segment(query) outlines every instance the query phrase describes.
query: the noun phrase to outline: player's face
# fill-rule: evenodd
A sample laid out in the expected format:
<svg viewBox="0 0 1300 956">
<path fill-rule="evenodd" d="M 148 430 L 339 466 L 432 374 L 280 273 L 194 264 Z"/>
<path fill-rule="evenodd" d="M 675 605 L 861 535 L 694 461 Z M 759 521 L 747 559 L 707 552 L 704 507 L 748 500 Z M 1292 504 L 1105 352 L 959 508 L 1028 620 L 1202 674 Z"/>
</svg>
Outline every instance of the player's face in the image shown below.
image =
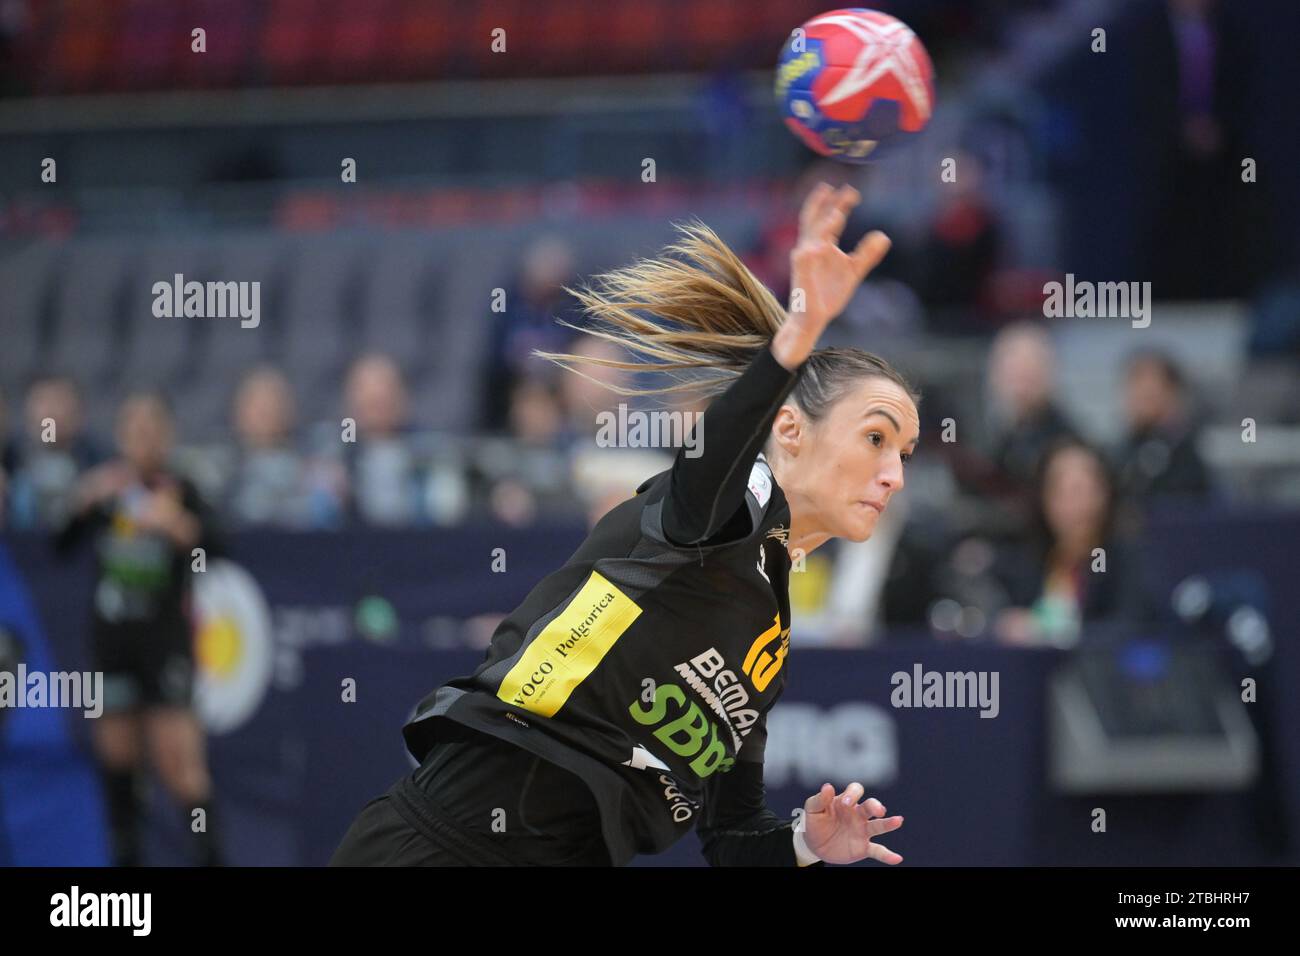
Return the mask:
<svg viewBox="0 0 1300 956">
<path fill-rule="evenodd" d="M 1044 509 L 1047 522 L 1056 539 L 1077 540 L 1086 535 L 1096 535 L 1103 525 L 1109 501 L 1109 492 L 1101 465 L 1091 453 L 1081 448 L 1067 448 L 1055 453 L 1046 469 L 1044 492 Z"/>
<path fill-rule="evenodd" d="M 167 413 L 149 399 L 139 398 L 127 401 L 120 414 L 118 428 L 119 446 L 123 457 L 136 469 L 143 472 L 153 471 L 164 463 L 170 450 L 171 436 L 171 426 Z"/>
<path fill-rule="evenodd" d="M 820 513 L 820 524 L 832 534 L 856 542 L 868 540 L 894 494 L 903 489 L 905 464 L 919 439 L 919 417 L 912 398 L 895 383 L 883 377 L 868 377 L 834 405 L 816 427 L 817 452 L 808 458 L 813 471 L 807 485 Z"/>
</svg>

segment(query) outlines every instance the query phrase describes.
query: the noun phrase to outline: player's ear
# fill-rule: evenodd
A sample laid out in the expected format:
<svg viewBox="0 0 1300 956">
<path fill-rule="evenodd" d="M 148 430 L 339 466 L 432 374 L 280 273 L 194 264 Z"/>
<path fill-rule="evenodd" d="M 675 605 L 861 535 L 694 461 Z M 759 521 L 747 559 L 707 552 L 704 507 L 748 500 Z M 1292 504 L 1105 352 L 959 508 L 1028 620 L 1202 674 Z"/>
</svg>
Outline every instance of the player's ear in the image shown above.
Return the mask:
<svg viewBox="0 0 1300 956">
<path fill-rule="evenodd" d="M 787 454 L 797 455 L 801 446 L 807 439 L 807 421 L 801 410 L 795 405 L 788 403 L 782 405 L 777 414 L 772 427 L 771 441 L 782 448 Z"/>
</svg>

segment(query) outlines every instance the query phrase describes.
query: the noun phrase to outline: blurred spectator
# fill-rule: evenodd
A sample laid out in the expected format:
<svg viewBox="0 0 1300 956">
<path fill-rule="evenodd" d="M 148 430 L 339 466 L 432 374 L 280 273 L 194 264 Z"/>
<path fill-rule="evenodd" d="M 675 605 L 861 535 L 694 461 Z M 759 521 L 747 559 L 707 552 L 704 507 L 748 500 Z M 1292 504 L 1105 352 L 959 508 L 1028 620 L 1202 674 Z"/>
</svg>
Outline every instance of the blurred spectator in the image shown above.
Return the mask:
<svg viewBox="0 0 1300 956">
<path fill-rule="evenodd" d="M 318 527 L 331 525 L 338 519 L 338 498 L 327 485 L 313 481 L 313 470 L 295 443 L 296 408 L 291 387 L 282 372 L 266 365 L 248 372 L 237 389 L 232 410 L 234 431 L 237 443 L 225 488 L 226 511 L 232 520 L 243 525 L 277 525 L 289 527 Z"/>
<path fill-rule="evenodd" d="M 343 469 L 346 475 L 347 503 L 350 516 L 369 524 L 390 526 L 414 523 L 421 515 L 423 507 L 421 477 L 409 427 L 407 389 L 398 365 L 389 356 L 373 353 L 358 358 L 348 371 L 345 387 L 346 414 L 355 421 L 355 440 L 340 442 Z"/>
<path fill-rule="evenodd" d="M 35 379 L 28 388 L 24 405 L 23 430 L 4 451 L 4 469 L 9 476 L 9 519 L 14 529 L 58 527 L 65 520 L 76 481 L 83 472 L 104 460 L 102 448 L 84 430 L 81 394 L 75 382 L 67 376 L 47 375 Z"/>
<path fill-rule="evenodd" d="M 570 481 L 568 453 L 572 438 L 565 416 L 560 388 L 553 375 L 538 373 L 519 379 L 512 388 L 509 412 L 510 437 L 488 437 L 481 443 L 475 459 L 475 476 L 485 508 L 499 521 L 516 526 L 529 525 L 540 513 L 552 517 L 561 514 L 579 512 L 578 503 Z"/>
<path fill-rule="evenodd" d="M 572 335 L 571 329 L 557 323 L 557 317 L 582 326 L 582 317 L 575 300 L 562 287 L 575 280 L 573 252 L 566 240 L 556 236 L 545 236 L 536 240 L 525 250 L 518 276 L 505 288 L 504 311 L 493 313 L 488 351 L 482 377 L 481 424 L 487 430 L 500 432 L 508 427 L 509 405 L 513 387 L 535 361 L 531 356 L 532 349 L 559 351 Z"/>
<path fill-rule="evenodd" d="M 922 281 L 921 296 L 927 305 L 936 307 L 934 327 L 938 331 L 970 331 L 969 313 L 986 300 L 986 289 L 998 265 L 1002 231 L 996 210 L 984 192 L 984 162 L 974 153 L 962 152 L 956 158 L 955 181 L 944 184 L 938 209 L 930 223 L 920 259 L 925 276 Z"/>
<path fill-rule="evenodd" d="M 626 386 L 630 371 L 611 366 L 590 365 L 564 372 L 559 378 L 561 405 L 564 415 L 564 424 L 561 431 L 561 440 L 570 443 L 578 442 L 593 444 L 597 425 L 596 418 L 601 412 L 615 410 L 621 401 L 631 405 L 644 399 L 619 395 L 616 389 Z M 612 362 L 628 361 L 627 353 L 614 343 L 589 335 L 580 335 L 565 344 L 569 353 Z"/>
<path fill-rule="evenodd" d="M 1118 535 L 1116 486 L 1101 454 L 1086 444 L 1072 437 L 1055 445 L 1043 456 L 1037 478 L 1034 528 L 1027 542 L 1005 554 L 995 573 L 1005 585 L 1012 607 L 1003 609 L 995 622 L 995 636 L 1003 643 L 1071 645 L 1076 642 L 1082 625 L 1105 621 L 1140 620 L 1145 614 L 1140 568 L 1130 548 Z"/>
<path fill-rule="evenodd" d="M 968 530 L 995 537 L 1022 534 L 1029 522 L 1035 471 L 1045 449 L 1055 441 L 1078 434 L 1054 401 L 1055 375 L 1052 344 L 1045 330 L 1038 325 L 1023 321 L 1004 328 L 990 345 L 985 376 L 985 407 L 983 415 L 961 416 L 962 404 L 951 405 L 949 415 L 956 424 L 956 440 L 943 440 L 946 417 L 935 426 L 941 434 L 938 450 L 946 458 L 966 506 Z"/>
<path fill-rule="evenodd" d="M 990 390 L 991 456 L 996 482 L 1014 493 L 1021 493 L 1032 486 L 1039 461 L 1049 445 L 1061 438 L 1077 436 L 1077 432 L 1055 402 L 1055 357 L 1050 338 L 1041 326 L 1023 322 L 1006 328 L 995 337 L 990 350 L 987 384 Z"/>
<path fill-rule="evenodd" d="M 592 498 L 578 486 L 578 474 L 589 475 L 604 465 L 618 467 L 620 449 L 597 446 L 598 418 L 603 411 L 616 414 L 619 401 L 635 406 L 646 402 L 638 397 L 629 401 L 614 390 L 626 384 L 629 371 L 614 367 L 591 366 L 569 371 L 534 358 L 530 373 L 518 380 L 510 393 L 510 438 L 506 441 L 488 439 L 481 444 L 478 466 L 480 480 L 487 483 L 488 508 L 497 519 L 516 525 L 528 524 L 539 512 L 587 514 Z M 628 361 L 626 353 L 613 343 L 584 333 L 560 344 L 558 352 L 614 361 Z"/>
<path fill-rule="evenodd" d="M 1155 282 L 1166 297 L 1217 298 L 1239 293 L 1232 280 L 1240 268 L 1223 269 L 1225 255 L 1235 259 L 1237 252 L 1225 250 L 1222 238 L 1229 233 L 1229 218 L 1233 197 L 1228 186 L 1238 174 L 1239 156 L 1224 154 L 1225 132 L 1221 117 L 1223 90 L 1220 25 L 1213 0 L 1168 0 L 1166 14 L 1153 43 L 1151 68 L 1158 70 L 1164 121 L 1175 128 L 1152 132 L 1152 140 L 1162 148 L 1155 186 L 1159 201 L 1152 251 L 1156 264 Z"/>
<path fill-rule="evenodd" d="M 1191 418 L 1185 379 L 1179 367 L 1166 354 L 1149 351 L 1136 353 L 1129 358 L 1126 372 L 1125 393 L 1128 432 L 1119 449 L 1117 459 L 1121 486 L 1125 493 L 1139 500 L 1157 497 L 1202 497 L 1210 494 L 1211 486 L 1206 467 L 1197 448 L 1198 433 Z"/>
</svg>

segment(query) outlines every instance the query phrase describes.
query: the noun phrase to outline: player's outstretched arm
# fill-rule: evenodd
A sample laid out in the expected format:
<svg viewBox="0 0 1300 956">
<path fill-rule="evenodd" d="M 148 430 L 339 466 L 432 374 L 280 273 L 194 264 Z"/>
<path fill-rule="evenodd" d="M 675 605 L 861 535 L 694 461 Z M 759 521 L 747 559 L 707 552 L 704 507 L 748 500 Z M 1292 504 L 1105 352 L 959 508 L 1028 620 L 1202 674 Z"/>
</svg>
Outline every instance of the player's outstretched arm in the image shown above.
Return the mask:
<svg viewBox="0 0 1300 956">
<path fill-rule="evenodd" d="M 799 238 L 791 253 L 792 293 L 786 319 L 766 349 L 759 352 L 747 369 L 711 404 L 703 420 L 695 426 L 705 431 L 677 453 L 663 513 L 664 532 L 671 541 L 683 545 L 697 545 L 741 538 L 751 531 L 744 496 L 752 464 L 761 450 L 785 396 L 794 383 L 796 371 L 812 351 L 827 325 L 843 310 L 859 285 L 889 250 L 891 240 L 879 231 L 868 233 L 852 253 L 844 253 L 838 244 L 849 213 L 859 200 L 858 191 L 847 185 L 836 191 L 823 182 L 810 193 L 801 209 Z M 703 451 L 695 457 L 687 456 L 687 447 Z"/>
</svg>

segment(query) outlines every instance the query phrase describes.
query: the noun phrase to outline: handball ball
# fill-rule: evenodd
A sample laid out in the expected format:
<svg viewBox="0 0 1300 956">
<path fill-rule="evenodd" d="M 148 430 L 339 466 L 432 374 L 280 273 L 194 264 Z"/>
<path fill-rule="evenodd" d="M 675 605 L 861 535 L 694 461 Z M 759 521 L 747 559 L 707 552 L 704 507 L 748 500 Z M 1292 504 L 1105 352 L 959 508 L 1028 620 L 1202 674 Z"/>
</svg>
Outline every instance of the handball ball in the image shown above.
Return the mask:
<svg viewBox="0 0 1300 956">
<path fill-rule="evenodd" d="M 833 10 L 810 19 L 791 34 L 782 51 L 777 69 L 776 95 L 786 125 L 815 152 L 849 163 L 863 163 L 877 158 L 889 143 L 889 149 L 919 133 L 929 123 L 934 103 L 933 71 L 929 56 L 919 38 L 902 21 L 881 12 L 858 8 Z"/>
</svg>

